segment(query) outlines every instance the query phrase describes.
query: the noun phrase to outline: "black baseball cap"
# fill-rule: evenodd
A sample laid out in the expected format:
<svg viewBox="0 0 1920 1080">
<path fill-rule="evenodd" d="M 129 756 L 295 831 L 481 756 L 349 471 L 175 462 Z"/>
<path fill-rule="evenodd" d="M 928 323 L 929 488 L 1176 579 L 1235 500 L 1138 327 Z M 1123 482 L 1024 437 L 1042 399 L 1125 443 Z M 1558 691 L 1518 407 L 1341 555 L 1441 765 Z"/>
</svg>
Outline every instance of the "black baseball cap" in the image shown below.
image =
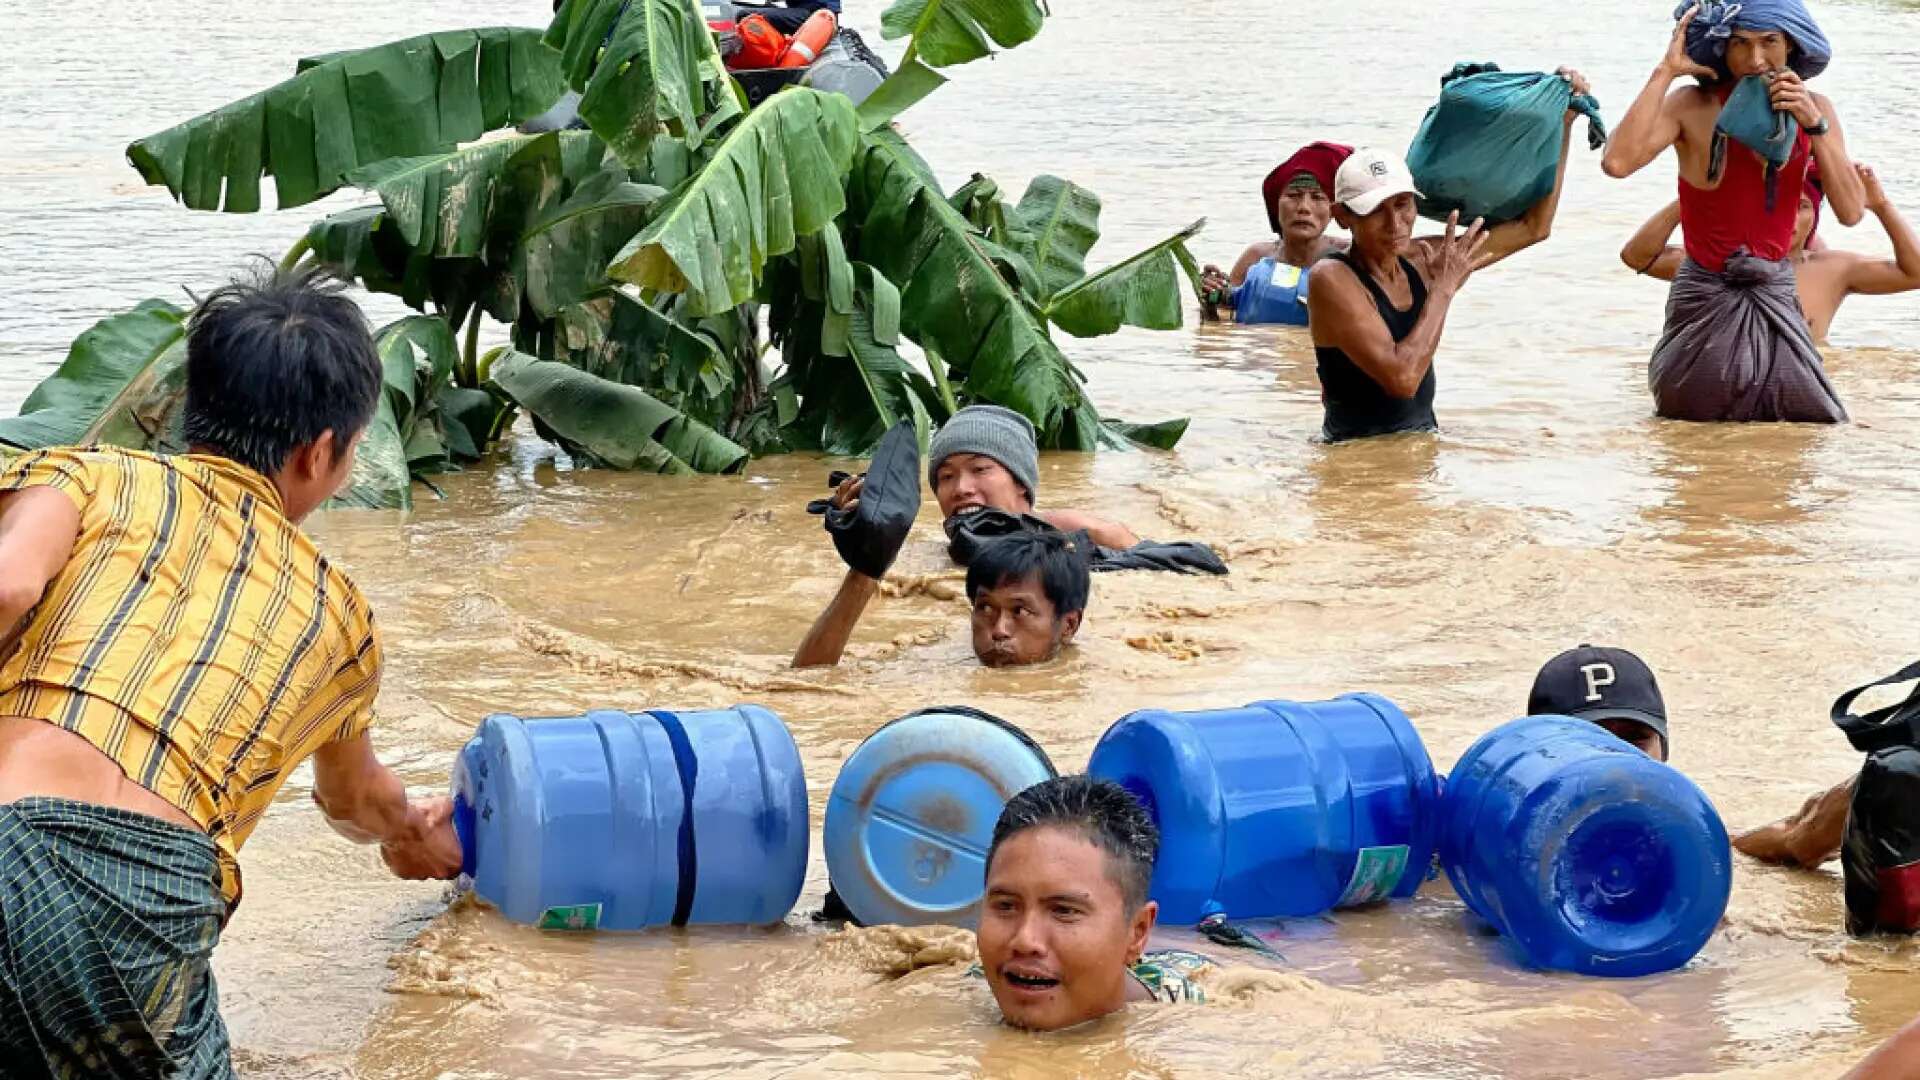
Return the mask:
<svg viewBox="0 0 1920 1080">
<path fill-rule="evenodd" d="M 1651 728 L 1660 738 L 1664 757 L 1669 745 L 1665 705 L 1652 670 L 1637 656 L 1628 650 L 1584 644 L 1553 657 L 1539 670 L 1528 699 L 1529 715 L 1560 714 L 1591 721 L 1619 719 L 1634 721 Z"/>
</svg>

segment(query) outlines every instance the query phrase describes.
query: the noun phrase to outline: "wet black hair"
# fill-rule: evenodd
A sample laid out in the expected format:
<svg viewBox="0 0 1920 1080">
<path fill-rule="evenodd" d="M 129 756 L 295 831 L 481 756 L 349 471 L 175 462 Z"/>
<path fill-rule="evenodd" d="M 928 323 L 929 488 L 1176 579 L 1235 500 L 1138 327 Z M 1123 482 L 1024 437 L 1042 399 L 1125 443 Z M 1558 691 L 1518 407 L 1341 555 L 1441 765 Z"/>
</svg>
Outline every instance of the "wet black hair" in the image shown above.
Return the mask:
<svg viewBox="0 0 1920 1080">
<path fill-rule="evenodd" d="M 1124 788 L 1114 782 L 1081 774 L 1050 779 L 1023 790 L 1006 804 L 996 822 L 986 862 L 989 870 L 1000 846 L 1016 834 L 1047 825 L 1077 831 L 1107 856 L 1110 876 L 1120 888 L 1130 913 L 1146 902 L 1160 838 L 1158 830 L 1141 803 Z"/>
<path fill-rule="evenodd" d="M 982 591 L 1025 579 L 1038 572 L 1045 595 L 1054 606 L 1056 619 L 1085 610 L 1090 592 L 1089 542 L 1083 534 L 1066 534 L 1052 531 L 1020 531 L 992 539 L 980 545 L 968 567 L 965 589 L 970 602 Z"/>
<path fill-rule="evenodd" d="M 268 476 L 280 471 L 293 451 L 332 430 L 337 453 L 372 420 L 382 385 L 381 365 L 365 318 L 357 304 L 343 294 L 345 283 L 323 273 L 285 274 L 263 259 L 260 268 L 240 275 L 202 300 L 189 322 L 184 434 L 189 445 L 215 452 Z"/>
</svg>

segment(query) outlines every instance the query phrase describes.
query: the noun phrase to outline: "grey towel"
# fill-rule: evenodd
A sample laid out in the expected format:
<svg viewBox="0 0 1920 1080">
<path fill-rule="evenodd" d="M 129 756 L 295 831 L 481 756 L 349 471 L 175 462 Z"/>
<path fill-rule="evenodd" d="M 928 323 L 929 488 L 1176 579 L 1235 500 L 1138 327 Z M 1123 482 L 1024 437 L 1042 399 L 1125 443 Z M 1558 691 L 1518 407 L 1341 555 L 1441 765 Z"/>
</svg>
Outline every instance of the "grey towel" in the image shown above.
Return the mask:
<svg viewBox="0 0 1920 1080">
<path fill-rule="evenodd" d="M 1793 265 L 1737 253 L 1729 258 L 1723 273 L 1714 273 L 1687 259 L 1676 276 L 1667 301 L 1665 329 L 1649 363 L 1649 382 L 1660 417 L 1693 421 L 1778 421 L 1835 423 L 1847 421 L 1847 413 L 1829 381 L 1798 300 Z"/>
</svg>

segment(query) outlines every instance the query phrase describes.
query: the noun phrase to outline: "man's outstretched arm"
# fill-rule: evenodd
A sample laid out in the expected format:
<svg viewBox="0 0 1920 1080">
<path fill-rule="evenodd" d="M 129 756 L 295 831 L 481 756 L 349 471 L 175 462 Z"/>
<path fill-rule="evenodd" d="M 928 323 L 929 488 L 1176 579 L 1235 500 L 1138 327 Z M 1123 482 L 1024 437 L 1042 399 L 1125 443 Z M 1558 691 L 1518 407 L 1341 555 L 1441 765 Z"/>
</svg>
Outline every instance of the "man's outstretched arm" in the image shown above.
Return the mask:
<svg viewBox="0 0 1920 1080">
<path fill-rule="evenodd" d="M 1731 842 L 1736 850 L 1761 861 L 1815 868 L 1836 856 L 1842 846 L 1855 780 L 1850 778 L 1843 783 L 1810 798 L 1796 814 L 1735 836 Z"/>
<path fill-rule="evenodd" d="M 1660 153 L 1677 142 L 1683 132 L 1679 117 L 1680 97 L 1688 90 L 1671 91 L 1673 82 L 1685 76 L 1715 76 L 1713 71 L 1692 61 L 1685 51 L 1686 29 L 1699 10 L 1697 4 L 1678 21 L 1665 54 L 1613 132 L 1602 159 L 1602 169 L 1608 176 L 1619 178 L 1630 176 L 1656 159 Z"/>
<path fill-rule="evenodd" d="M 797 650 L 792 662 L 792 667 L 833 666 L 840 662 L 854 629 L 869 603 L 878 591 L 880 582 L 857 571 L 849 570 L 835 596 L 815 622 Z"/>
<path fill-rule="evenodd" d="M 315 783 L 312 797 L 335 831 L 357 843 L 381 843 L 383 859 L 397 876 L 410 879 L 449 879 L 459 874 L 462 861 L 460 844 L 451 819 L 451 800 L 445 797 L 409 801 L 401 778 L 376 759 L 370 736 L 364 733 L 355 738 L 327 743 L 314 754 Z"/>
</svg>

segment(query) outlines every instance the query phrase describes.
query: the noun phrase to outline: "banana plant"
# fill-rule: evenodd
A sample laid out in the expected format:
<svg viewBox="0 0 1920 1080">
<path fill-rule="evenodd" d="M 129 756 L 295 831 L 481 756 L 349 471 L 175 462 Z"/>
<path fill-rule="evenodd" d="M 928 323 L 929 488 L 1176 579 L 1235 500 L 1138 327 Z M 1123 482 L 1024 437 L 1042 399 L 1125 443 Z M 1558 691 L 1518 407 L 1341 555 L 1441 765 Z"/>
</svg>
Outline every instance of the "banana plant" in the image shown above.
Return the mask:
<svg viewBox="0 0 1920 1080">
<path fill-rule="evenodd" d="M 1039 176 L 1014 205 L 984 176 L 947 196 L 932 169 L 887 122 L 946 81 L 939 69 L 972 62 L 1035 37 L 1048 13 L 1041 0 L 898 0 L 881 15 L 884 35 L 908 40 L 899 69 L 859 107 L 843 96 L 790 86 L 749 110 L 693 0 L 563 0 L 546 29 L 492 28 L 452 31 L 302 59 L 287 81 L 132 143 L 129 161 L 191 210 L 257 211 L 267 176 L 282 208 L 355 187 L 371 200 L 316 220 L 288 253 L 285 266 L 321 265 L 418 311 L 376 333 L 385 386 L 346 503 L 405 508 L 413 478 L 480 460 L 519 414 L 581 465 L 701 472 L 737 470 L 749 455 L 802 448 L 858 455 L 901 418 L 925 431 L 966 403 L 992 401 L 1028 414 L 1050 448 L 1173 444 L 1185 423 L 1129 424 L 1101 417 L 1053 332 L 1084 336 L 1180 324 L 1178 272 L 1193 273 L 1185 245 L 1197 225 L 1093 275 L 1085 267 L 1099 235 L 1099 198 L 1056 176 Z M 155 301 L 97 324 L 13 420 L 0 420 L 0 444 L 23 447 L 88 438 L 175 449 L 187 311 Z M 524 135 L 502 130 L 545 111 L 571 88 L 585 129 Z M 487 321 L 504 326 L 511 345 L 480 353 Z"/>
</svg>

